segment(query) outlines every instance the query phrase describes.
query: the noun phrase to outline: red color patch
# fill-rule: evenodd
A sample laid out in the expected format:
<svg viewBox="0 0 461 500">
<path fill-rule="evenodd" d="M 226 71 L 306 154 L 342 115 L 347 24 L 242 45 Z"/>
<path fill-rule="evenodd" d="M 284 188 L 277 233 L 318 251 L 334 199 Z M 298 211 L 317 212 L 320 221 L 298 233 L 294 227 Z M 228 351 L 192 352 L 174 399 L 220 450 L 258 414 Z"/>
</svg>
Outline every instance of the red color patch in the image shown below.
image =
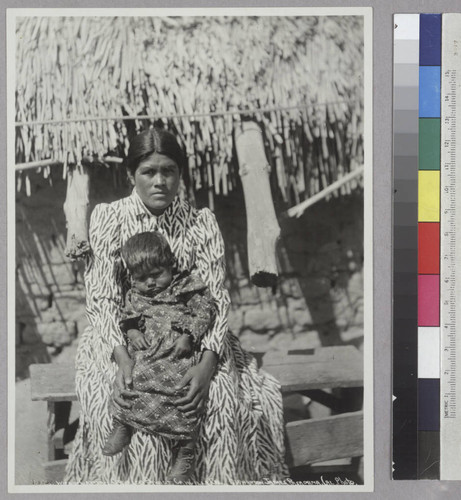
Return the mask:
<svg viewBox="0 0 461 500">
<path fill-rule="evenodd" d="M 440 223 L 436 222 L 418 223 L 418 274 L 439 274 L 440 266 Z"/>
</svg>

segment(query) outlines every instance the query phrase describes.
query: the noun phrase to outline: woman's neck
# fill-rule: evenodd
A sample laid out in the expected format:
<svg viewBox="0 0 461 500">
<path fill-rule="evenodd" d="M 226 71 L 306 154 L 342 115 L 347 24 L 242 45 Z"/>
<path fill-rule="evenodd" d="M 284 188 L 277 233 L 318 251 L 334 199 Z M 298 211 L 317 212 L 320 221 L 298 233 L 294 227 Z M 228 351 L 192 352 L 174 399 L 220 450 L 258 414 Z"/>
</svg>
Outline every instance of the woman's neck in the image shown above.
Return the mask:
<svg viewBox="0 0 461 500">
<path fill-rule="evenodd" d="M 165 208 L 160 210 L 152 209 L 148 207 L 148 206 L 143 203 L 147 211 L 152 215 L 156 216 L 156 217 L 160 216 L 166 211 L 168 207 Z"/>
<path fill-rule="evenodd" d="M 139 195 L 139 194 L 134 186 L 133 190 L 139 200 L 139 201 L 144 208 L 146 212 L 147 213 L 156 217 L 158 217 L 164 214 L 168 209 L 175 201 L 176 197 L 173 200 L 168 206 L 162 209 L 153 209 L 146 205 Z"/>
</svg>

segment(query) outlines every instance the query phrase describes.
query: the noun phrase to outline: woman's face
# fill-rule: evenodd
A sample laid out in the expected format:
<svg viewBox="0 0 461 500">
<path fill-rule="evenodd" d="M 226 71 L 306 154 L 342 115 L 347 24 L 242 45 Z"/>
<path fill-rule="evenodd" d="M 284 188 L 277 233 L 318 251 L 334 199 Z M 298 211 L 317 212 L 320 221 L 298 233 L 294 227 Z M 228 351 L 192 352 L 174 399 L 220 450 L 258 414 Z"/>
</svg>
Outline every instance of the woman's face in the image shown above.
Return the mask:
<svg viewBox="0 0 461 500">
<path fill-rule="evenodd" d="M 177 192 L 180 178 L 178 165 L 169 157 L 155 152 L 140 163 L 134 175 L 130 173 L 128 175 L 138 194 L 143 202 L 152 214 L 159 215 L 171 204 Z"/>
</svg>

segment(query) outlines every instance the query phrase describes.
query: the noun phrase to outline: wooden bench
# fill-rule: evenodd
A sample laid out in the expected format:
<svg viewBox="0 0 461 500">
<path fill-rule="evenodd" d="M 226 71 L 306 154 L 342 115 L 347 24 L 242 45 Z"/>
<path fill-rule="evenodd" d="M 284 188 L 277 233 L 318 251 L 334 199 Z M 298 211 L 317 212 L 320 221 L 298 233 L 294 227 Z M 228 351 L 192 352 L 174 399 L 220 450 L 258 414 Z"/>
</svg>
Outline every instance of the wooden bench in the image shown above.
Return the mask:
<svg viewBox="0 0 461 500">
<path fill-rule="evenodd" d="M 363 388 L 363 364 L 362 355 L 352 346 L 320 348 L 302 351 L 291 351 L 283 353 L 272 352 L 262 356 L 262 368 L 279 379 L 283 395 L 300 393 L 332 409 L 335 414 L 322 418 L 313 418 L 289 422 L 286 425 L 287 462 L 291 468 L 343 458 L 359 457 L 363 456 L 363 411 L 348 411 L 347 397 L 345 401 L 325 389 Z M 53 482 L 62 480 L 67 460 L 63 456 L 64 446 L 72 434 L 68 421 L 71 403 L 76 400 L 74 379 L 75 371 L 67 365 L 51 364 L 30 365 L 32 401 L 47 401 L 49 417 L 48 422 L 48 461 L 44 464 L 47 481 Z"/>
<path fill-rule="evenodd" d="M 345 399 L 324 390 L 327 389 L 340 389 L 347 393 L 349 389 L 363 388 L 363 361 L 361 353 L 352 346 L 338 346 L 302 351 L 290 351 L 286 353 L 269 352 L 263 358 L 262 368 L 278 379 L 281 384 L 281 394 L 300 393 L 338 413 L 327 417 L 298 420 L 286 424 L 287 465 L 291 468 L 345 458 L 360 458 L 363 454 L 363 411 L 348 411 L 350 400 L 347 394 Z M 360 394 L 360 409 L 362 402 L 362 395 Z"/>
</svg>

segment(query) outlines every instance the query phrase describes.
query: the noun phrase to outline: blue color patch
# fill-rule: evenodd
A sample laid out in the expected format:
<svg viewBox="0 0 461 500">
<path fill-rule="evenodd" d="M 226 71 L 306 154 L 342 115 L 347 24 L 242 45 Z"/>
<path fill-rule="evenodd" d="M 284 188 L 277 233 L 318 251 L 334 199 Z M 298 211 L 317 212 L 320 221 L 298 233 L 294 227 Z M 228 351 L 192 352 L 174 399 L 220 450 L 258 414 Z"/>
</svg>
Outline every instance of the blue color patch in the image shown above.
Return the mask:
<svg viewBox="0 0 461 500">
<path fill-rule="evenodd" d="M 418 430 L 423 431 L 440 431 L 440 379 L 430 379 L 418 378 Z"/>
<path fill-rule="evenodd" d="M 419 69 L 419 117 L 421 118 L 440 117 L 440 81 L 441 73 L 440 66 L 421 66 Z"/>
<path fill-rule="evenodd" d="M 441 65 L 441 22 L 442 18 L 441 14 L 421 14 L 420 17 L 420 66 L 437 66 Z"/>
</svg>

